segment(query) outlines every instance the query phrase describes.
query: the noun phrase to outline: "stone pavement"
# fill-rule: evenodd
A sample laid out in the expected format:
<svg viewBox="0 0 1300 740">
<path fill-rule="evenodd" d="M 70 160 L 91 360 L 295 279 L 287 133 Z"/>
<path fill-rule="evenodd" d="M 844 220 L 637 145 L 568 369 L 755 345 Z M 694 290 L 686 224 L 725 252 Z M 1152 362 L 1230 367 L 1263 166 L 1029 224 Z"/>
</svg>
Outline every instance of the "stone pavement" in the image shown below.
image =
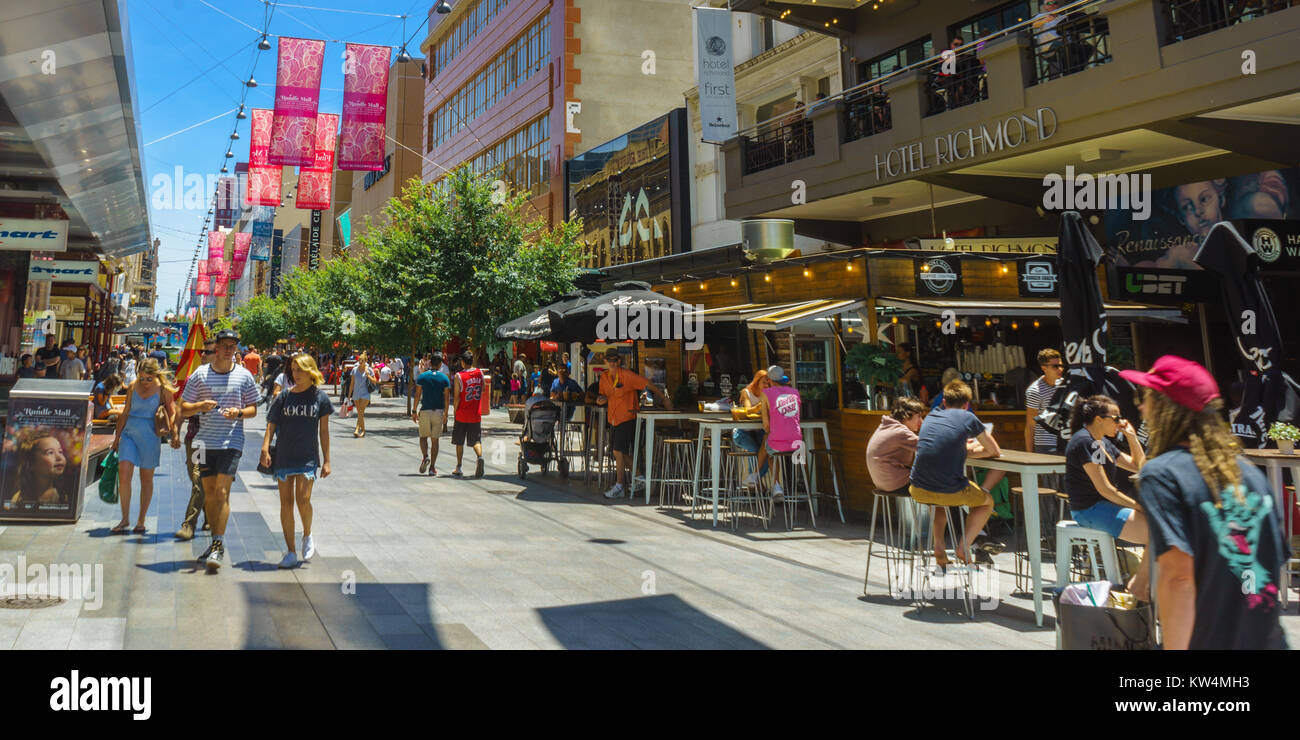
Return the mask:
<svg viewBox="0 0 1300 740">
<path fill-rule="evenodd" d="M 484 429 L 489 471 L 483 480 L 449 478 L 455 452 L 444 435 L 436 478 L 418 475 L 419 448 L 402 399 L 386 399 L 370 408 L 366 439 L 352 438 L 353 419 L 332 419 L 333 475 L 314 487 L 316 558 L 296 571 L 275 568 L 284 550 L 275 482 L 254 470 L 265 416 L 248 423 L 249 447 L 232 493 L 227 566 L 212 576 L 193 561 L 209 542 L 205 535 L 183 543 L 173 539 L 190 492 L 181 453 L 165 447 L 146 535 L 109 535 L 120 509 L 101 503 L 92 487 L 82 519 L 74 525 L 0 524 L 0 562 L 103 564 L 103 596 L 37 609 L 0 609 L 0 649 L 379 648 L 852 648 L 1052 648 L 1054 632 L 1033 626 L 1031 600 L 1011 595 L 1011 553 L 999 555 L 1001 603 L 970 621 L 948 604 L 921 608 L 888 595 L 882 568 L 873 573 L 871 596 L 861 595 L 866 530 L 859 522 L 785 531 L 744 526 L 737 532 L 644 504 L 607 504 L 596 488 L 531 471 L 525 482 L 515 475 L 516 431 L 498 411 Z M 1292 645 L 1300 644 L 1300 620 L 1293 605 L 1284 621 Z"/>
</svg>

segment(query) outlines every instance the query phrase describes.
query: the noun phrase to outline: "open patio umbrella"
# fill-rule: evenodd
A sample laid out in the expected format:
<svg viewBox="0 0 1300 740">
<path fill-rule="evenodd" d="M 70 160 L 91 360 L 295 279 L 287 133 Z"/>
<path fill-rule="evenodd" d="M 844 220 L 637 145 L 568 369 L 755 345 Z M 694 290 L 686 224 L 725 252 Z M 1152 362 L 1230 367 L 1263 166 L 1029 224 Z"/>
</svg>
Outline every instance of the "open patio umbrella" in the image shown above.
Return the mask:
<svg viewBox="0 0 1300 740">
<path fill-rule="evenodd" d="M 519 341 L 548 340 L 559 341 L 552 333 L 550 315 L 551 310 L 563 312 L 585 299 L 600 294 L 596 291 L 584 291 L 580 290 L 567 293 L 554 302 L 526 315 L 512 320 L 498 327 L 494 335 L 499 339 Z"/>
<path fill-rule="evenodd" d="M 1104 394 L 1116 399 L 1125 418 L 1136 420 L 1141 418 L 1134 399 L 1135 391 L 1133 385 L 1119 376 L 1117 369 L 1106 365 L 1106 341 L 1108 333 L 1108 321 L 1097 275 L 1097 267 L 1103 255 L 1103 250 L 1085 226 L 1081 215 L 1074 210 L 1062 213 L 1058 247 L 1060 266 L 1060 312 L 1067 372 L 1044 409 L 1034 420 L 1063 441 L 1068 439 L 1070 414 L 1076 401 L 1091 395 Z"/>
<path fill-rule="evenodd" d="M 613 291 L 585 298 L 566 310 L 549 309 L 549 319 L 553 334 L 563 341 L 591 343 L 598 341 L 681 339 L 688 333 L 687 322 L 694 322 L 690 326 L 699 326 L 691 305 L 652 291 L 649 284 L 641 281 L 626 281 L 615 284 Z"/>
<path fill-rule="evenodd" d="M 156 334 L 164 332 L 168 329 L 167 325 L 150 319 L 141 319 L 135 323 L 115 333 L 124 334 Z"/>
<path fill-rule="evenodd" d="M 1242 237 L 1233 224 L 1221 221 L 1212 227 L 1194 258 L 1196 263 L 1217 276 L 1223 300 L 1242 364 L 1244 383 L 1241 408 L 1233 423 L 1233 431 L 1246 448 L 1262 448 L 1269 444 L 1265 433 L 1274 421 L 1294 421 L 1297 402 L 1296 392 L 1279 366 L 1284 353 L 1280 328 L 1260 278 L 1260 258 L 1255 249 Z"/>
</svg>

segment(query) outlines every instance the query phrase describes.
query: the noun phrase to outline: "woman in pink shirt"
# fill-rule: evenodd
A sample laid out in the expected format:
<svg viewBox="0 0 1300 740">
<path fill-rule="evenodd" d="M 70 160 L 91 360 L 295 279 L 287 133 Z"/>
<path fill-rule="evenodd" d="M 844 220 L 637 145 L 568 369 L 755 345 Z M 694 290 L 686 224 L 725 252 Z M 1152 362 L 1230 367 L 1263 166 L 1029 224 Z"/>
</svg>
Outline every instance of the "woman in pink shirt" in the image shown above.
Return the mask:
<svg viewBox="0 0 1300 740">
<path fill-rule="evenodd" d="M 910 483 L 909 477 L 918 439 L 918 434 L 926 409 L 924 404 L 913 398 L 899 398 L 894 403 L 889 415 L 882 417 L 880 425 L 870 438 L 866 450 L 868 471 L 875 488 L 885 491 L 906 491 Z"/>
<path fill-rule="evenodd" d="M 781 367 L 775 365 L 768 368 L 767 375 L 774 384 L 762 389 L 762 420 L 766 436 L 766 451 L 770 454 L 794 451 L 802 441 L 802 432 L 799 423 L 801 411 L 801 397 L 797 389 L 790 386 L 790 380 Z M 784 492 L 779 480 L 781 467 L 775 465 L 772 469 L 773 475 L 772 497 L 774 501 L 782 499 Z"/>
</svg>

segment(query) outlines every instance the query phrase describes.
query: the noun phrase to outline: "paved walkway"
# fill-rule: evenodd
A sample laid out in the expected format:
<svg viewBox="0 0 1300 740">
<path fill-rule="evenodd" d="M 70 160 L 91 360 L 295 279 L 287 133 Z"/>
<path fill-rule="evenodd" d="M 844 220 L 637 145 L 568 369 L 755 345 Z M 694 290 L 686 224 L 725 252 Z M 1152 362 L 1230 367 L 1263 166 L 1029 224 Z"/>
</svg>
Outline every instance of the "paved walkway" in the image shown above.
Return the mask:
<svg viewBox="0 0 1300 740">
<path fill-rule="evenodd" d="M 499 413 L 485 430 L 489 473 L 483 480 L 449 478 L 455 454 L 445 436 L 436 479 L 420 475 L 415 429 L 396 398 L 371 407 L 367 439 L 351 437 L 352 419 L 332 421 L 334 475 L 316 484 L 314 533 L 319 553 L 312 563 L 288 572 L 275 567 L 284 551 L 274 481 L 257 473 L 254 453 L 245 454 L 232 494 L 232 515 L 227 533 L 229 563 L 218 575 L 207 574 L 194 561 L 209 539 L 173 540 L 190 491 L 180 453 L 165 449 L 146 535 L 109 536 L 120 512 L 92 495 L 79 523 L 72 525 L 0 524 L 0 563 L 100 563 L 105 576 L 101 604 L 76 599 L 42 609 L 0 609 L 0 649 L 229 648 L 950 648 L 1052 648 L 1054 632 L 1034 627 L 1031 600 L 1011 595 L 1010 553 L 998 556 L 1003 597 L 995 611 L 980 611 L 973 622 L 946 605 L 922 608 L 888 597 L 882 571 L 873 576 L 872 596 L 861 595 L 866 529 L 858 524 L 824 526 L 816 531 L 712 530 L 708 523 L 642 504 L 607 504 L 596 489 L 533 473 L 523 482 L 515 475 L 515 432 Z M 1294 604 L 1284 621 L 1292 645 L 1300 645 L 1300 621 Z M 249 423 L 250 450 L 260 443 L 264 417 Z"/>
</svg>

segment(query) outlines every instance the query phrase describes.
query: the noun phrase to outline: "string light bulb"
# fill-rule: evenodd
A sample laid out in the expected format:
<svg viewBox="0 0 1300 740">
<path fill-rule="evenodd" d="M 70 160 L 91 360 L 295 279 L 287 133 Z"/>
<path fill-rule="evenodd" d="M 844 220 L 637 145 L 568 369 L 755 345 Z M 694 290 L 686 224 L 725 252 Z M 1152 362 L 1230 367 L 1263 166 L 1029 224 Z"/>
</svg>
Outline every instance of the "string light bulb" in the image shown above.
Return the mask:
<svg viewBox="0 0 1300 740">
<path fill-rule="evenodd" d="M 1034 320 L 1033 325 L 1036 329 L 1040 327 L 1040 323 L 1038 320 Z"/>
</svg>

